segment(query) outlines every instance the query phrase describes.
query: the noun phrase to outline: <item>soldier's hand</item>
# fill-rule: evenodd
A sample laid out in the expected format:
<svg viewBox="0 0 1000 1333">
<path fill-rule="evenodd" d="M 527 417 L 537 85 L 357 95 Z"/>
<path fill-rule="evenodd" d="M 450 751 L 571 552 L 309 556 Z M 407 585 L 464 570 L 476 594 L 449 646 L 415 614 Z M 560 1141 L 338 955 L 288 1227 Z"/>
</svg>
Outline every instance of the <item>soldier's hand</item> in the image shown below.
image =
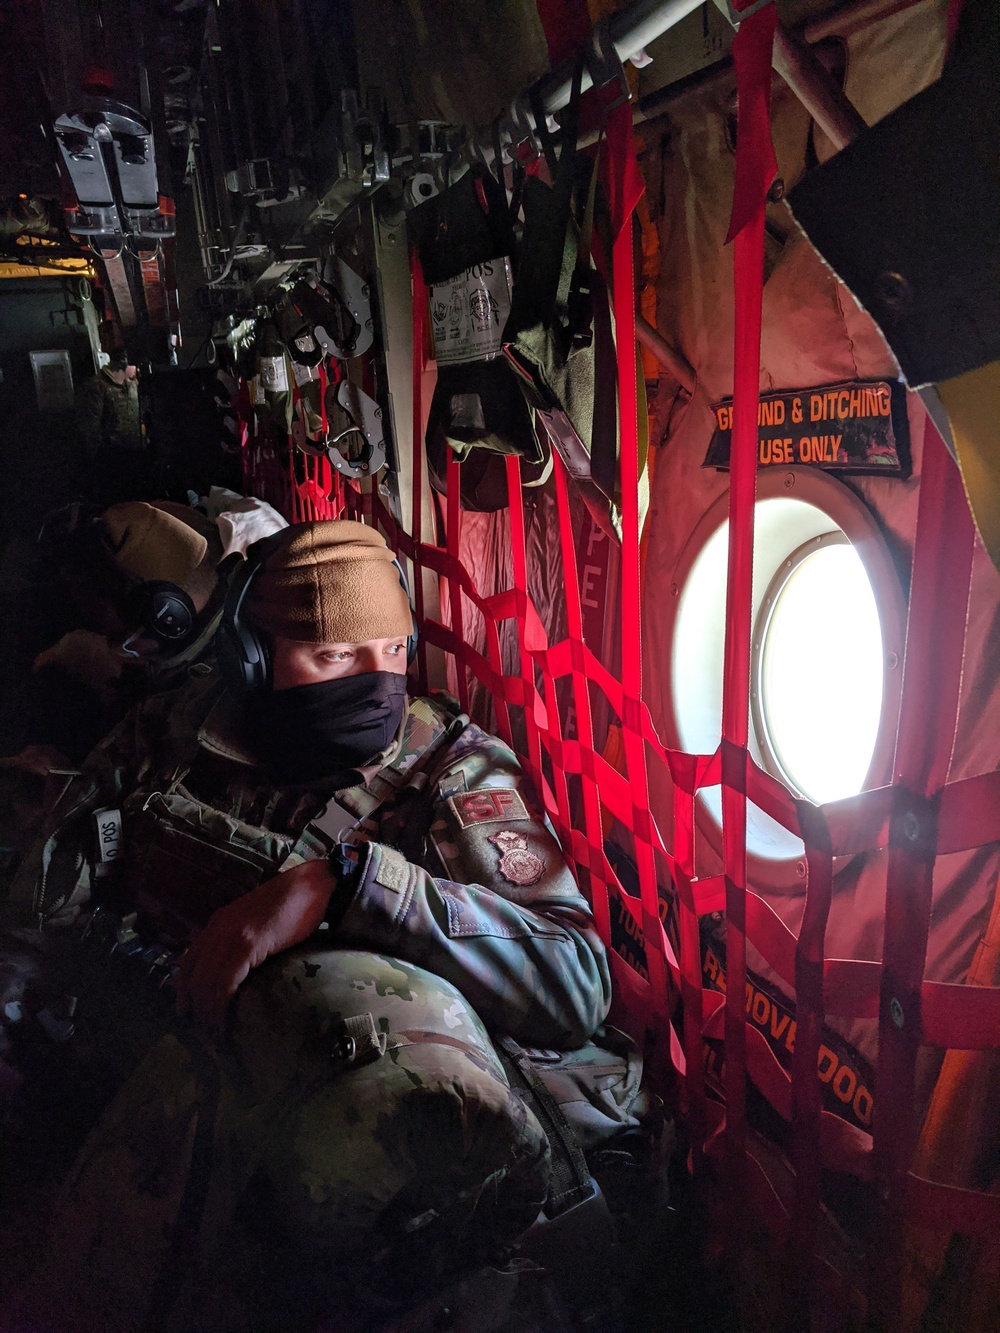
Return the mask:
<svg viewBox="0 0 1000 1333">
<path fill-rule="evenodd" d="M 248 894 L 216 911 L 181 958 L 177 980 L 177 1004 L 179 1013 L 191 1013 L 213 1028 L 221 1027 L 229 1002 L 251 970 L 269 957 L 302 942 L 317 930 L 323 919 L 335 884 L 328 862 L 324 859 L 304 862 L 262 884 Z"/>
</svg>

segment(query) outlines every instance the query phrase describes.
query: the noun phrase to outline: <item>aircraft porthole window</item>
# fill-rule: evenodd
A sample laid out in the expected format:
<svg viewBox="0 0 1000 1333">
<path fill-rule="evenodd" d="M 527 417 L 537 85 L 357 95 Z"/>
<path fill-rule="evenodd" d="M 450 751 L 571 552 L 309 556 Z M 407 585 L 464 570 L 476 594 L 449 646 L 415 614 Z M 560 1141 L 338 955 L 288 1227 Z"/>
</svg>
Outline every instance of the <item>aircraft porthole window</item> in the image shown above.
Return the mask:
<svg viewBox="0 0 1000 1333">
<path fill-rule="evenodd" d="M 755 626 L 751 696 L 756 739 L 766 764 L 793 792 L 817 804 L 857 794 L 863 787 L 875 748 L 881 715 L 885 661 L 878 607 L 864 563 L 843 532 L 834 530 L 811 539 L 782 563 L 765 596 Z"/>
<path fill-rule="evenodd" d="M 751 753 L 758 764 L 778 778 L 793 794 L 821 805 L 889 782 L 897 719 L 905 614 L 903 590 L 887 546 L 870 511 L 840 480 L 811 469 L 791 469 L 759 476 L 756 507 L 751 636 Z M 670 632 L 670 743 L 690 753 L 711 754 L 720 742 L 728 543 L 728 500 L 724 495 L 699 522 L 677 566 Z M 751 803 L 747 823 L 748 871 L 752 882 L 771 889 L 802 890 L 803 842 Z M 701 792 L 698 829 L 711 845 L 721 846 L 721 788 Z"/>
</svg>

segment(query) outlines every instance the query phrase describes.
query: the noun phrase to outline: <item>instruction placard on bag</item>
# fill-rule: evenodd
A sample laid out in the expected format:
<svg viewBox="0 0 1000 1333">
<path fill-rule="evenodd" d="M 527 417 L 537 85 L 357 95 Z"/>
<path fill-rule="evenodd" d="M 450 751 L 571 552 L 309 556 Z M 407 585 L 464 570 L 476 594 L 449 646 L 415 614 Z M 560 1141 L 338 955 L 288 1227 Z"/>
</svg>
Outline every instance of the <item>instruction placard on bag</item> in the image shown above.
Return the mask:
<svg viewBox="0 0 1000 1333">
<path fill-rule="evenodd" d="M 261 356 L 258 360 L 260 385 L 267 391 L 278 393 L 289 391 L 289 383 L 285 356 Z"/>
<path fill-rule="evenodd" d="M 96 849 L 95 871 L 98 875 L 107 874 L 111 864 L 121 857 L 123 849 L 122 826 L 122 815 L 120 809 L 110 808 L 96 811 L 93 816 L 95 825 Z"/>
<path fill-rule="evenodd" d="M 510 311 L 511 297 L 511 273 L 509 261 L 505 256 L 476 264 L 444 282 L 430 285 L 428 289 L 433 334 L 434 356 L 440 366 L 494 358 L 501 353 L 503 329 Z"/>
</svg>

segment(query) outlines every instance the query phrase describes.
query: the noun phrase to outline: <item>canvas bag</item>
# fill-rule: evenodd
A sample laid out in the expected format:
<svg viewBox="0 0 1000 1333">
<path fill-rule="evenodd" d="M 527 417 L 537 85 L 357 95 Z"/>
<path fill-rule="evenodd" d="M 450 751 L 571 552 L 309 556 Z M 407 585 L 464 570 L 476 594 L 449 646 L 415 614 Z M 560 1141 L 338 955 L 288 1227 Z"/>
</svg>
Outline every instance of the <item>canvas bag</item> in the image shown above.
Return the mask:
<svg viewBox="0 0 1000 1333">
<path fill-rule="evenodd" d="M 464 298 L 459 279 L 480 270 L 492 270 L 476 294 L 486 317 L 490 279 L 500 279 L 499 265 L 510 265 L 515 245 L 505 186 L 479 164 L 448 189 L 413 210 L 408 221 L 428 288 L 438 367 L 438 377 L 428 419 L 426 446 L 430 479 L 436 491 L 445 492 L 449 449 L 462 461 L 461 502 L 464 509 L 491 512 L 508 504 L 504 455 L 519 454 L 522 458 L 522 484 L 538 485 L 548 477 L 550 462 L 547 444 L 539 440 L 531 412 L 501 351 L 502 324 L 494 324 L 491 350 L 483 352 L 468 346 L 451 361 L 447 344 L 469 313 L 455 308 Z"/>
<path fill-rule="evenodd" d="M 590 253 L 597 199 L 599 154 L 592 165 L 576 151 L 581 72 L 578 67 L 564 119 L 558 160 L 542 114 L 535 116 L 550 165 L 551 187 L 536 177 L 526 181 L 523 195 L 524 229 L 510 313 L 504 333 L 504 352 L 526 399 L 544 428 L 597 524 L 610 535 L 620 537 L 621 520 L 617 490 L 618 454 L 617 367 L 613 321 L 607 286 Z M 646 426 L 642 374 L 638 377 L 640 433 Z M 640 440 L 640 475 L 644 460 L 644 440 Z"/>
</svg>

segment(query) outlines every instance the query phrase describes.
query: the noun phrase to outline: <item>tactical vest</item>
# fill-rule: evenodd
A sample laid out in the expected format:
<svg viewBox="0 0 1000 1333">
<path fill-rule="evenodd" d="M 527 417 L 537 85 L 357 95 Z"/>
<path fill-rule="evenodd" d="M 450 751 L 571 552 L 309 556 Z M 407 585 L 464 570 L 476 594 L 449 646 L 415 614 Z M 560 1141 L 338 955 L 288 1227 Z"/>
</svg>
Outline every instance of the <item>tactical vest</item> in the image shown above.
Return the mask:
<svg viewBox="0 0 1000 1333">
<path fill-rule="evenodd" d="M 285 802 L 287 831 L 262 823 L 248 821 L 196 797 L 186 784 L 196 756 L 185 755 L 171 768 L 146 781 L 126 799 L 122 810 L 123 848 L 121 872 L 113 896 L 124 909 L 138 911 L 140 929 L 168 948 L 181 949 L 214 912 L 280 872 L 304 861 L 328 856 L 339 835 L 318 826 L 328 801 L 309 792 L 296 797 L 278 797 L 272 804 L 272 815 L 278 800 Z M 417 753 L 405 746 L 391 763 L 373 777 L 368 785 L 336 794 L 347 824 L 375 814 L 421 774 L 466 720 L 443 701 L 422 698 L 411 705 L 421 742 Z"/>
</svg>

